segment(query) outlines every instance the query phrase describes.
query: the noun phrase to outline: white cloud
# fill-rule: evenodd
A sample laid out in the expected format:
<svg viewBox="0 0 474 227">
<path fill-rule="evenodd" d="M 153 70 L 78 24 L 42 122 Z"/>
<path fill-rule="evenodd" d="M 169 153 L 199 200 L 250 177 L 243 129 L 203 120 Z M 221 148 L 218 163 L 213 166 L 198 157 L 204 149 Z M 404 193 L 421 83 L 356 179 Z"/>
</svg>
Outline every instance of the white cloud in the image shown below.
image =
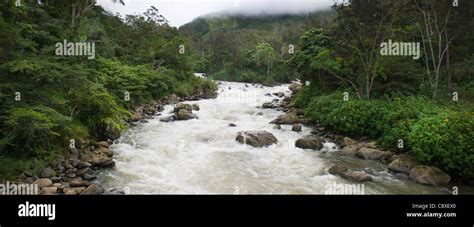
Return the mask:
<svg viewBox="0 0 474 227">
<path fill-rule="evenodd" d="M 191 21 L 197 17 L 211 13 L 218 12 L 242 13 L 248 15 L 257 15 L 263 13 L 269 14 L 298 13 L 304 13 L 331 6 L 335 0 L 124 0 L 125 6 L 118 3 L 113 4 L 112 0 L 98 0 L 98 4 L 108 11 L 114 13 L 120 13 L 121 15 L 142 13 L 147 10 L 150 6 L 154 6 L 159 9 L 162 14 L 169 20 L 171 25 L 176 26 L 180 26 Z"/>
</svg>

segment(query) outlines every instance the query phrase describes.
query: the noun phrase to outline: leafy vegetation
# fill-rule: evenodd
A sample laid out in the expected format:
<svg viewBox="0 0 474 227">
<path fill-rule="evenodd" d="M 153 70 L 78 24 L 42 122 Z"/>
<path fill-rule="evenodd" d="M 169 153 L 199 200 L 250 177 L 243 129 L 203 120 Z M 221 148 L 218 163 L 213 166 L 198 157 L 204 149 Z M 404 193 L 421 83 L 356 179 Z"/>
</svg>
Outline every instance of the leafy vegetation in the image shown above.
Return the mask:
<svg viewBox="0 0 474 227">
<path fill-rule="evenodd" d="M 181 96 L 191 95 L 198 90 L 211 90 L 216 88 L 213 82 L 194 77 L 190 52 L 179 53 L 180 45 L 188 46 L 187 40 L 178 33 L 177 29 L 169 26 L 156 8 L 152 7 L 142 15 L 128 15 L 122 18 L 109 14 L 92 1 L 77 0 L 69 1 L 23 1 L 18 7 L 13 0 L 0 2 L 0 86 L 0 179 L 12 179 L 17 177 L 21 171 L 33 171 L 38 170 L 59 155 L 67 155 L 71 138 L 77 141 L 86 139 L 101 140 L 115 136 L 125 128 L 125 122 L 131 115 L 129 110 L 137 106 L 157 100 L 174 93 Z M 56 43 L 65 41 L 95 43 L 95 59 L 88 59 L 89 56 L 56 56 Z M 129 100 L 124 99 L 126 92 L 131 96 Z"/>
<path fill-rule="evenodd" d="M 298 52 L 299 48 L 298 43 L 299 37 L 307 30 L 314 26 L 321 27 L 326 27 L 334 15 L 333 11 L 325 11 L 321 12 L 315 12 L 308 15 L 269 15 L 257 16 L 229 15 L 209 15 L 198 18 L 192 22 L 179 28 L 180 33 L 189 37 L 194 58 L 196 58 L 195 71 L 204 72 L 217 79 L 233 81 L 254 82 L 269 84 L 276 82 L 288 82 L 297 77 L 297 72 L 286 64 L 293 54 Z"/>
<path fill-rule="evenodd" d="M 380 1 L 352 0 L 349 5 L 337 5 L 333 7 L 337 15 L 329 28 L 312 28 L 302 35 L 299 44 L 301 49 L 287 63 L 297 69 L 302 80 L 311 82 L 311 86 L 305 86 L 297 95 L 293 101 L 294 105 L 304 109 L 307 116 L 328 128 L 346 135 L 357 136 L 367 136 L 377 140 L 380 146 L 398 153 L 412 151 L 419 161 L 429 164 L 433 164 L 454 175 L 470 178 L 474 177 L 473 167 L 474 151 L 474 140 L 472 87 L 474 75 L 472 71 L 472 53 L 474 46 L 471 35 L 460 35 L 457 31 L 472 28 L 473 24 L 460 19 L 473 16 L 474 5 L 468 2 L 463 9 L 454 9 L 447 1 Z M 421 43 L 421 56 L 418 61 L 410 56 L 382 56 L 379 44 L 389 39 Z M 443 19 L 446 27 L 440 27 L 433 19 L 433 15 Z M 344 94 L 350 100 L 343 100 Z M 435 44 L 437 48 L 430 49 Z"/>
</svg>

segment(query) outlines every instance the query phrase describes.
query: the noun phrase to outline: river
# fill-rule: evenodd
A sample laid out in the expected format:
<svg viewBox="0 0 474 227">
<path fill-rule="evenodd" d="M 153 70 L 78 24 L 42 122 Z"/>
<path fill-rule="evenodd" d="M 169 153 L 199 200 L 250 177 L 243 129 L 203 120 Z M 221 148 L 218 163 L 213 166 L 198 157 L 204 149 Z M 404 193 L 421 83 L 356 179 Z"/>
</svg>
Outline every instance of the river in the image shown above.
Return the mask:
<svg viewBox="0 0 474 227">
<path fill-rule="evenodd" d="M 174 109 L 169 104 L 161 115 L 128 130 L 111 146 L 116 164 L 116 168 L 102 172 L 99 177 L 99 182 L 107 188 L 121 190 L 128 194 L 324 194 L 335 185 L 344 185 L 352 183 L 339 177 L 327 173 L 327 169 L 334 164 L 342 164 L 354 169 L 370 171 L 375 180 L 363 184 L 363 194 L 448 194 L 447 189 L 421 185 L 405 180 L 399 180 L 389 173 L 385 166 L 376 162 L 341 156 L 338 154 L 336 144 L 326 143 L 322 151 L 303 150 L 294 146 L 296 140 L 311 132 L 311 128 L 303 126 L 302 132 L 293 132 L 290 125 L 283 125 L 281 130 L 275 129 L 268 123 L 282 113 L 273 109 L 260 109 L 261 103 L 277 98 L 266 94 L 277 92 L 291 93 L 286 86 L 264 87 L 240 83 L 222 82 L 219 86 L 219 96 L 215 99 L 186 102 L 191 104 L 196 103 L 200 106 L 200 111 L 195 111 L 199 119 L 165 123 L 158 120 Z M 273 133 L 278 140 L 278 144 L 265 148 L 256 148 L 235 142 L 237 131 L 264 130 Z M 229 123 L 234 123 L 238 127 L 228 127 Z"/>
</svg>

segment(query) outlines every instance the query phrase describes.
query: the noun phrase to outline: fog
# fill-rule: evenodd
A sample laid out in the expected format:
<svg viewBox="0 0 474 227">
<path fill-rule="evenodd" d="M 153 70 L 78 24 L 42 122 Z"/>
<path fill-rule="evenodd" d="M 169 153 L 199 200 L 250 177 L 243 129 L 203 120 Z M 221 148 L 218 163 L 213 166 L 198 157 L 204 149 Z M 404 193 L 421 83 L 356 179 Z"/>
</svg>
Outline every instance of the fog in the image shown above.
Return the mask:
<svg viewBox="0 0 474 227">
<path fill-rule="evenodd" d="M 142 13 L 151 6 L 155 6 L 168 20 L 172 26 L 178 27 L 191 21 L 200 16 L 212 14 L 212 15 L 233 14 L 253 15 L 272 14 L 297 14 L 306 13 L 322 9 L 326 9 L 333 5 L 336 0 L 250 0 L 124 0 L 125 4 L 115 3 L 111 0 L 98 0 L 98 4 L 102 6 L 108 11 L 114 14 L 119 12 L 121 15 Z"/>
</svg>

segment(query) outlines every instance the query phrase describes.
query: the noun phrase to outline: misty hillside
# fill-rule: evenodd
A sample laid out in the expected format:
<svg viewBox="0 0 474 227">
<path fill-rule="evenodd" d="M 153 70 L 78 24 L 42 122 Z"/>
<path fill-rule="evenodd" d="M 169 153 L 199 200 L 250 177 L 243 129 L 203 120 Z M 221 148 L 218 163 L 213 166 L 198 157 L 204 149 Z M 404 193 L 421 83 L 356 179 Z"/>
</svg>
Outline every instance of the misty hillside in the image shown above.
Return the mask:
<svg viewBox="0 0 474 227">
<path fill-rule="evenodd" d="M 275 81 L 289 81 L 294 73 L 287 69 L 283 64 L 290 56 L 288 48 L 291 44 L 297 49 L 299 40 L 305 31 L 312 27 L 327 27 L 336 14 L 332 11 L 323 11 L 300 15 L 265 15 L 261 16 L 212 14 L 198 18 L 192 22 L 182 26 L 179 30 L 181 34 L 189 38 L 191 50 L 198 60 L 196 71 L 205 72 L 215 78 L 225 80 L 268 83 Z M 272 70 L 248 61 L 249 57 L 259 44 L 268 44 L 275 53 L 275 60 L 272 64 Z"/>
</svg>

